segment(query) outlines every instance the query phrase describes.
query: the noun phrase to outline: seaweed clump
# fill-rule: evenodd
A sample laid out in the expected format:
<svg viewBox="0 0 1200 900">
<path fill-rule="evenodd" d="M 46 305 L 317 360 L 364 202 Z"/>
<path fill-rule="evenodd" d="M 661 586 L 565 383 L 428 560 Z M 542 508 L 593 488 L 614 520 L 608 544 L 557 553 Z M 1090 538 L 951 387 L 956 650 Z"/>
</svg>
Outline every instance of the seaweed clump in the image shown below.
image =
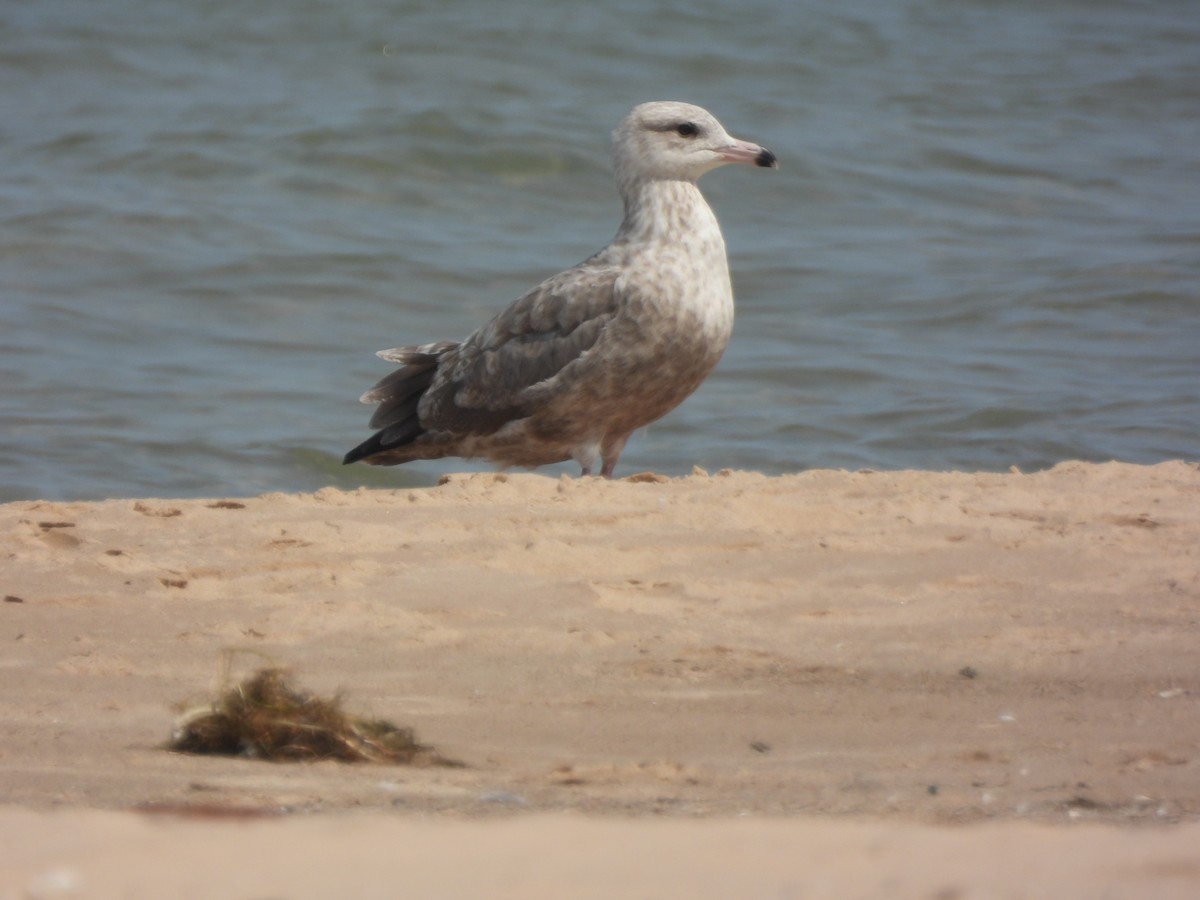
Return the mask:
<svg viewBox="0 0 1200 900">
<path fill-rule="evenodd" d="M 381 720 L 353 716 L 344 711 L 339 697 L 326 699 L 297 690 L 283 668 L 262 668 L 222 692 L 211 704 L 184 713 L 176 723 L 168 749 L 185 753 L 240 756 L 276 761 L 334 760 L 352 762 L 460 767 L 464 764 L 441 756 L 433 747 L 419 743 L 412 729 Z"/>
</svg>

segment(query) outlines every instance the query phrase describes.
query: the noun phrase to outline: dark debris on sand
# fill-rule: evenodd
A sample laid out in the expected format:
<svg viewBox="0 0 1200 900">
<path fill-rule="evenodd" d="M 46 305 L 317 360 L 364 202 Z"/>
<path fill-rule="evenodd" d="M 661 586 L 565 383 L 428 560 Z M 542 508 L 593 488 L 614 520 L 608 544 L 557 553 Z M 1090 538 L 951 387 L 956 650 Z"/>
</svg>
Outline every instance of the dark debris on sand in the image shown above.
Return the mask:
<svg viewBox="0 0 1200 900">
<path fill-rule="evenodd" d="M 177 721 L 168 750 L 198 754 L 241 756 L 277 761 L 331 760 L 424 766 L 462 767 L 463 763 L 443 757 L 434 748 L 418 742 L 412 729 L 395 725 L 387 721 L 356 717 L 343 711 L 340 698 L 325 699 L 295 689 L 283 668 L 262 668 L 226 690 L 210 705 L 189 711 Z"/>
</svg>

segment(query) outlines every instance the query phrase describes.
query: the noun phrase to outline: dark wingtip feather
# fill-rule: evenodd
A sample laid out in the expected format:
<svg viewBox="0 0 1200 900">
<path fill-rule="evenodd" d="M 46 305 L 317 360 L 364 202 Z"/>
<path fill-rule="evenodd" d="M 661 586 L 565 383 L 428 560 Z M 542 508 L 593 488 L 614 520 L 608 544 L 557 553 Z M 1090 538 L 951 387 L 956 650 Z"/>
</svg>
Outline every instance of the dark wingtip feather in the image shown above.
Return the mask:
<svg viewBox="0 0 1200 900">
<path fill-rule="evenodd" d="M 378 433 L 366 441 L 346 453 L 342 462 L 343 465 L 348 465 L 361 460 L 381 450 Z"/>
<path fill-rule="evenodd" d="M 343 466 L 362 460 L 374 465 L 395 465 L 408 460 L 394 457 L 374 460 L 371 457 L 401 448 L 417 439 L 424 431 L 417 419 L 414 417 L 381 430 L 347 453 L 343 459 Z"/>
</svg>

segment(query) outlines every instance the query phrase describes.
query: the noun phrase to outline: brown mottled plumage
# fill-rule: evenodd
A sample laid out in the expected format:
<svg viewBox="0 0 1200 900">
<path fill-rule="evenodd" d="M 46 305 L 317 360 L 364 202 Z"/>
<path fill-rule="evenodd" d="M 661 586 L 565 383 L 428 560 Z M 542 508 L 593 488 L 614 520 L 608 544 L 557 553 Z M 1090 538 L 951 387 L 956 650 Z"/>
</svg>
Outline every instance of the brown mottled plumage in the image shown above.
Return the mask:
<svg viewBox="0 0 1200 900">
<path fill-rule="evenodd" d="M 662 417 L 692 393 L 712 370 L 726 347 L 733 325 L 733 302 L 723 239 L 717 221 L 695 183 L 704 172 L 733 161 L 775 168 L 775 156 L 765 149 L 730 137 L 716 119 L 699 107 L 675 102 L 652 102 L 635 107 L 613 132 L 613 169 L 626 213 L 612 244 L 581 263 L 543 282 L 460 343 L 445 341 L 384 351 L 378 355 L 402 366 L 362 396 L 362 402 L 380 404 L 369 424 L 380 431 L 347 454 L 344 461 L 386 465 L 451 456 L 488 459 L 504 466 L 533 467 L 574 458 L 588 476 L 599 454 L 602 475 L 609 478 L 631 432 Z"/>
</svg>

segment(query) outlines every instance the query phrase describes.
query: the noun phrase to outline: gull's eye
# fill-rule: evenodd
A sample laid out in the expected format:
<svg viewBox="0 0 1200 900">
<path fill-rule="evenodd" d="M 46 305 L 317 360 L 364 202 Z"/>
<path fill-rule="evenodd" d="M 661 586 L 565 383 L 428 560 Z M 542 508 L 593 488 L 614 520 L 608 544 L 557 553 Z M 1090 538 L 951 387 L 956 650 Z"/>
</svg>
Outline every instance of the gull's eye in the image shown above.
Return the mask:
<svg viewBox="0 0 1200 900">
<path fill-rule="evenodd" d="M 699 133 L 699 129 L 697 125 L 691 122 L 685 122 L 678 125 L 675 130 L 680 136 L 689 137 L 695 136 Z"/>
</svg>

